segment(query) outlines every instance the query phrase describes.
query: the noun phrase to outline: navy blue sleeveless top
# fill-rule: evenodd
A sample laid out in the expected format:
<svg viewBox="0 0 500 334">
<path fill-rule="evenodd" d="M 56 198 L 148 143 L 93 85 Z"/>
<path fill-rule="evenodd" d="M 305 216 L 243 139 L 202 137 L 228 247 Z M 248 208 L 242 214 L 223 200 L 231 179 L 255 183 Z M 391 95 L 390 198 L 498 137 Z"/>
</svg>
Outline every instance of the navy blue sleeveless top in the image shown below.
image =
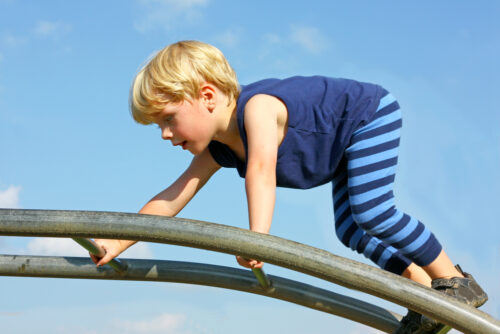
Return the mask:
<svg viewBox="0 0 500 334">
<path fill-rule="evenodd" d="M 247 137 L 244 122 L 244 108 L 249 99 L 258 94 L 267 94 L 280 99 L 286 106 L 288 114 L 288 128 L 284 139 L 279 147 L 276 171 L 277 186 L 284 187 L 306 189 L 324 184 L 332 180 L 333 176 L 354 131 L 366 124 L 375 113 L 380 101 L 388 92 L 378 85 L 358 82 L 353 80 L 315 76 L 311 77 L 293 77 L 285 79 L 267 79 L 243 86 L 237 102 L 237 119 L 239 131 L 248 158 Z M 246 176 L 246 162 L 240 160 L 228 146 L 213 140 L 209 145 L 209 150 L 216 162 L 223 167 L 236 168 L 241 178 Z"/>
</svg>

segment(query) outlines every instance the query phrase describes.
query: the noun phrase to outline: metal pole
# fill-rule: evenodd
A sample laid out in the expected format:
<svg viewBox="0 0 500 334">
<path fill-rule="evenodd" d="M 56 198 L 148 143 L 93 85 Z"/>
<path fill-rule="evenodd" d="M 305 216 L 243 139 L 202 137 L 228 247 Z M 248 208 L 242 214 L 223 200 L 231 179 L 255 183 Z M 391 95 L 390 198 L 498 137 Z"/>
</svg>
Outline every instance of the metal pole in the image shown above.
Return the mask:
<svg viewBox="0 0 500 334">
<path fill-rule="evenodd" d="M 74 237 L 95 237 L 134 240 L 173 244 L 205 249 L 252 258 L 271 263 L 301 272 L 380 297 L 434 318 L 466 333 L 500 333 L 500 322 L 489 315 L 443 294 L 401 277 L 361 263 L 336 256 L 323 250 L 273 236 L 261 234 L 233 227 L 187 219 L 123 213 L 72 211 L 56 211 L 1 209 L 0 214 L 0 235 Z"/>
<path fill-rule="evenodd" d="M 268 276 L 265 273 L 262 268 L 252 268 L 252 271 L 254 275 L 263 289 L 267 290 L 272 289 L 272 283 Z"/>
<path fill-rule="evenodd" d="M 106 251 L 97 245 L 93 240 L 85 238 L 73 238 L 74 242 L 75 241 L 87 250 L 92 254 L 96 256 L 101 258 L 105 256 L 106 252 Z M 126 265 L 122 264 L 119 260 L 115 259 L 113 259 L 107 263 L 112 268 L 119 273 L 123 273 L 127 268 Z"/>
<path fill-rule="evenodd" d="M 73 240 L 79 244 L 87 250 L 92 254 L 97 256 L 101 258 L 105 256 L 106 251 L 96 244 L 93 240 L 85 238 L 73 238 Z M 272 288 L 272 284 L 270 280 L 263 270 L 259 268 L 252 268 L 252 272 L 253 272 L 261 287 L 267 290 Z M 107 264 L 119 273 L 123 273 L 127 268 L 127 266 L 123 264 L 117 259 L 111 259 Z"/>
<path fill-rule="evenodd" d="M 272 275 L 273 287 L 271 291 L 263 290 L 249 271 L 245 270 L 221 266 L 187 262 L 129 259 L 122 259 L 122 262 L 127 264 L 127 271 L 121 274 L 105 266 L 97 268 L 89 258 L 75 257 L 51 257 L 8 255 L 0 255 L 0 275 L 24 277 L 45 277 L 144 281 L 173 282 L 202 285 L 235 290 L 261 295 L 286 301 L 352 320 L 378 329 L 387 333 L 391 333 L 398 327 L 401 316 L 365 302 L 306 284 Z"/>
</svg>

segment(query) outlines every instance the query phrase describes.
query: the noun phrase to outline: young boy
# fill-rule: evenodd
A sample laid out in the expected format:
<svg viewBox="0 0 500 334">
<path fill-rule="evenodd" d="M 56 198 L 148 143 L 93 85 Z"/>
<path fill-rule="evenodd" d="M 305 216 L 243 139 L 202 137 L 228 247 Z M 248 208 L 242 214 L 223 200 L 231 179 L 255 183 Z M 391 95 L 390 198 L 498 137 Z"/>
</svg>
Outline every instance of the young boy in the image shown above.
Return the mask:
<svg viewBox="0 0 500 334">
<path fill-rule="evenodd" d="M 454 267 L 434 235 L 419 221 L 395 208 L 392 189 L 395 176 L 400 132 L 402 123 L 398 102 L 381 86 L 351 80 L 322 77 L 294 77 L 282 80 L 268 79 L 245 86 L 240 90 L 235 73 L 221 52 L 213 46 L 195 41 L 182 41 L 164 48 L 138 73 L 131 88 L 130 105 L 133 118 L 141 124 L 157 124 L 161 130 L 162 138 L 193 153 L 194 157 L 189 167 L 174 183 L 150 200 L 139 212 L 145 214 L 176 216 L 221 166 L 237 168 L 239 175 L 245 178 L 250 230 L 262 233 L 269 233 L 274 206 L 276 186 L 305 189 L 332 182 L 336 233 L 344 244 L 369 258 L 382 268 L 454 296 L 475 307 L 482 305 L 488 298 L 471 276 Z M 103 265 L 132 245 L 134 240 L 95 240 L 108 252 L 102 259 L 92 258 L 98 265 Z M 435 325 L 432 320 L 410 311 L 401 332 L 411 332 L 410 327 L 423 323 Z M 237 256 L 238 263 L 247 268 L 263 266 L 262 262 Z"/>
</svg>

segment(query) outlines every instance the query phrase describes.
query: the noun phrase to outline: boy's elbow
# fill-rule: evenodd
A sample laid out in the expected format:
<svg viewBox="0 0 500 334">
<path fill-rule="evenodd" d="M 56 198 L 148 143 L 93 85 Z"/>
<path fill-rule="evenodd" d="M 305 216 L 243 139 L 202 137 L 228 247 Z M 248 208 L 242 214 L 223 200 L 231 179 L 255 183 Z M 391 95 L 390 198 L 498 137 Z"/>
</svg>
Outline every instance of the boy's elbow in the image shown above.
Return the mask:
<svg viewBox="0 0 500 334">
<path fill-rule="evenodd" d="M 247 164 L 247 171 L 250 170 L 257 172 L 266 173 L 275 173 L 277 161 L 277 158 L 270 158 L 268 154 L 263 155 L 265 156 L 250 157 Z"/>
<path fill-rule="evenodd" d="M 267 184 L 276 186 L 276 166 L 277 165 L 263 162 L 259 163 L 248 164 L 245 178 L 247 182 L 253 182 L 258 180 Z"/>
<path fill-rule="evenodd" d="M 175 214 L 174 213 L 169 207 L 165 201 L 154 198 L 147 203 L 143 206 L 143 208 L 138 212 L 141 214 L 155 215 L 168 216 L 172 216 Z"/>
</svg>

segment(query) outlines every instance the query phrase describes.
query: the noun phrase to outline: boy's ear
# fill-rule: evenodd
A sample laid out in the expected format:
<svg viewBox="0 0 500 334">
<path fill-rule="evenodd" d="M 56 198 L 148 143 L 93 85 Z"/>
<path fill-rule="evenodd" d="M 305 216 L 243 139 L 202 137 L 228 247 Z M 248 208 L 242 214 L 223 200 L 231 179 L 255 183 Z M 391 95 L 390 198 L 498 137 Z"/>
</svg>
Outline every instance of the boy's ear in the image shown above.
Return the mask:
<svg viewBox="0 0 500 334">
<path fill-rule="evenodd" d="M 213 111 L 215 109 L 216 105 L 216 98 L 217 92 L 214 86 L 210 84 L 206 83 L 201 86 L 200 91 L 200 99 L 202 103 L 206 106 L 209 111 Z"/>
</svg>

